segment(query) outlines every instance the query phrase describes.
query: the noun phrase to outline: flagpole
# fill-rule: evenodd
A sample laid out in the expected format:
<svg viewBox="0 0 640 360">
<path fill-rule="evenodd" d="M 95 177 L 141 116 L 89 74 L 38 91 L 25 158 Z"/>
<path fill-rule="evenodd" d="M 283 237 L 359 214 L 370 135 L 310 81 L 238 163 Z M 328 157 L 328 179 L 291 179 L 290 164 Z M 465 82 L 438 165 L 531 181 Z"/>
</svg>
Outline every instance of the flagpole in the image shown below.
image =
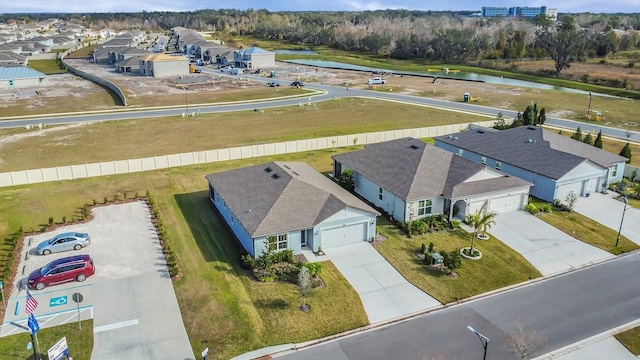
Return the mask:
<svg viewBox="0 0 640 360">
<path fill-rule="evenodd" d="M 35 338 L 35 343 L 37 346 L 37 353 L 39 354 L 40 350 L 39 348 L 39 344 L 37 336 L 37 332 L 33 335 Z M 39 360 L 39 355 L 38 355 L 35 360 Z"/>
</svg>

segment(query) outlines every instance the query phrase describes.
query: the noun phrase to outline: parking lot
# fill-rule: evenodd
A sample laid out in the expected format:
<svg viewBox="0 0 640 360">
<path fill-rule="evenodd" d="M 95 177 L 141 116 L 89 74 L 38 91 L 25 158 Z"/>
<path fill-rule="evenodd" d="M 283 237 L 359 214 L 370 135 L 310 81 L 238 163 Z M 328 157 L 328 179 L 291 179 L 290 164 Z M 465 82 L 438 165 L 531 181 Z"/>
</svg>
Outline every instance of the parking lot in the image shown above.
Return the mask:
<svg viewBox="0 0 640 360">
<path fill-rule="evenodd" d="M 136 201 L 92 208 L 93 219 L 87 223 L 71 225 L 58 228 L 54 231 L 25 237 L 17 273 L 8 303 L 0 336 L 13 334 L 22 330 L 9 324 L 12 320 L 23 325 L 26 321 L 25 305 L 26 291 L 18 284 L 26 284 L 30 272 L 56 259 L 79 254 L 89 254 L 93 259 L 96 273 L 83 282 L 75 281 L 49 287 L 42 290 L 29 290 L 40 304 L 34 312 L 42 328 L 78 320 L 78 308 L 82 319 L 94 318 L 94 347 L 92 359 L 142 358 L 144 354 L 164 352 L 173 358 L 188 359 L 193 357 L 159 241 L 146 202 Z M 45 255 L 37 255 L 34 250 L 38 243 L 64 232 L 88 232 L 92 243 L 83 249 Z M 72 300 L 75 293 L 83 295 L 83 301 L 78 305 Z M 165 344 L 151 348 L 149 344 Z"/>
</svg>

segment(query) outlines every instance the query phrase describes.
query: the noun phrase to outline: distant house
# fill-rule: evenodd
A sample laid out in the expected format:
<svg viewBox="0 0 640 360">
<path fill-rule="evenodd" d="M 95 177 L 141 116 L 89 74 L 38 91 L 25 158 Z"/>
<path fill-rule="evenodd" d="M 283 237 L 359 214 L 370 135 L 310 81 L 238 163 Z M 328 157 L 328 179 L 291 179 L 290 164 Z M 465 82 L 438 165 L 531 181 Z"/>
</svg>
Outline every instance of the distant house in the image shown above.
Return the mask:
<svg viewBox="0 0 640 360">
<path fill-rule="evenodd" d="M 184 56 L 178 55 L 174 56 L 160 53 L 158 54 L 151 54 L 140 58 L 139 62 L 140 74 L 146 76 L 162 77 L 171 76 L 185 75 L 189 74 L 189 62 Z"/>
<path fill-rule="evenodd" d="M 584 196 L 590 193 L 599 191 L 610 183 L 622 180 L 626 158 L 597 148 L 553 132 L 534 126 L 523 126 L 517 128 L 501 131 L 478 129 L 435 138 L 435 145 L 460 156 L 490 168 L 494 168 L 532 183 L 531 195 L 550 202 L 556 199 L 564 200 L 570 192 Z"/>
<path fill-rule="evenodd" d="M 46 75 L 33 69 L 22 66 L 0 65 L 0 88 L 21 88 L 38 86 L 46 80 Z"/>
<path fill-rule="evenodd" d="M 253 69 L 275 67 L 275 53 L 267 51 L 263 49 L 256 47 L 250 47 L 250 48 L 239 50 L 234 51 L 234 66 L 238 68 Z"/>
<path fill-rule="evenodd" d="M 449 219 L 455 217 L 464 219 L 466 215 L 476 213 L 482 209 L 499 213 L 521 209 L 527 204 L 529 188 L 531 183 L 473 162 L 413 138 L 405 138 L 396 140 L 367 145 L 361 150 L 332 156 L 334 163 L 333 177 L 338 178 L 346 170 L 352 170 L 356 193 L 373 205 L 400 221 L 409 221 L 435 214 L 443 214 Z"/>
<path fill-rule="evenodd" d="M 105 38 L 107 38 L 115 36 L 116 33 L 115 30 L 109 28 L 105 28 L 100 30 L 100 37 Z"/>
<path fill-rule="evenodd" d="M 258 257 L 268 248 L 275 250 L 290 249 L 297 254 L 305 247 L 316 251 L 321 247 L 325 249 L 366 241 L 375 236 L 376 218 L 379 213 L 325 176 L 303 163 L 289 162 L 272 162 L 208 175 L 209 197 L 224 220 L 247 252 L 254 257 Z"/>
<path fill-rule="evenodd" d="M 140 74 L 140 60 L 141 56 L 134 56 L 119 61 L 114 64 L 117 72 L 122 72 L 129 73 Z"/>
</svg>

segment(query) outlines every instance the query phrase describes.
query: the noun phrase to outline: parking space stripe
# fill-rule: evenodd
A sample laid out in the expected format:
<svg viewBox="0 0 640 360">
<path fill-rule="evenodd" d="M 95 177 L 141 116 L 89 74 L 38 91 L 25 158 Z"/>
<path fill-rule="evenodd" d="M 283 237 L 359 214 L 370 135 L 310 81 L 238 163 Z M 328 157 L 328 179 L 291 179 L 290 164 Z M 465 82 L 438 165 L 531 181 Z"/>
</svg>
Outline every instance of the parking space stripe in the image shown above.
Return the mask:
<svg viewBox="0 0 640 360">
<path fill-rule="evenodd" d="M 134 319 L 132 320 L 124 321 L 107 325 L 105 325 L 94 327 L 94 333 L 97 333 L 112 330 L 121 328 L 126 327 L 138 325 L 138 319 Z"/>
</svg>

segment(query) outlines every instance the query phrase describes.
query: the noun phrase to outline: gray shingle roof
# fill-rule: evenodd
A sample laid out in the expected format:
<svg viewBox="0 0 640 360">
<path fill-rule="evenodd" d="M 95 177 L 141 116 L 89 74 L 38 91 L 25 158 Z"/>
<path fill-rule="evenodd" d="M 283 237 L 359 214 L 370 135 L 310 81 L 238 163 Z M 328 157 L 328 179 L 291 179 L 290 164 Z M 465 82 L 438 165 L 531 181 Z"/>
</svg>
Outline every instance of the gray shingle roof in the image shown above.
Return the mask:
<svg viewBox="0 0 640 360">
<path fill-rule="evenodd" d="M 336 161 L 357 172 L 383 188 L 404 200 L 409 201 L 441 196 L 451 199 L 460 196 L 484 193 L 484 192 L 531 185 L 527 182 L 492 170 L 491 171 L 502 176 L 497 178 L 463 183 L 480 172 L 485 171 L 485 166 L 473 162 L 413 138 L 405 138 L 381 143 L 367 145 L 364 150 L 336 155 L 331 157 Z"/>
<path fill-rule="evenodd" d="M 516 128 L 496 132 L 484 131 L 480 129 L 444 136 L 436 137 L 436 140 L 448 144 L 489 157 L 502 162 L 546 176 L 553 179 L 559 179 L 584 161 L 588 160 L 604 168 L 610 167 L 615 163 L 626 161 L 627 159 L 561 135 L 533 126 L 523 126 Z"/>
<path fill-rule="evenodd" d="M 45 74 L 30 68 L 23 66 L 0 66 L 0 80 L 12 80 L 34 78 L 45 78 L 46 76 Z"/>
<path fill-rule="evenodd" d="M 252 237 L 257 237 L 311 228 L 343 209 L 350 207 L 377 215 L 379 213 L 326 177 L 304 163 L 286 162 L 272 162 L 259 165 L 207 175 L 207 179 L 224 200 L 238 220 Z"/>
</svg>

